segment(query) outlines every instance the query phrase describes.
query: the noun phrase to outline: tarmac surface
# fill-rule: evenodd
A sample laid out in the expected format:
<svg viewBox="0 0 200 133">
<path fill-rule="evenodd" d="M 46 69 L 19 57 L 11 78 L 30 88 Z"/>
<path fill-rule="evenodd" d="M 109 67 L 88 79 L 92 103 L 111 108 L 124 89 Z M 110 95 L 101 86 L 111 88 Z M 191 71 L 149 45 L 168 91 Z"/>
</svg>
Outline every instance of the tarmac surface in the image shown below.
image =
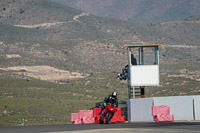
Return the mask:
<svg viewBox="0 0 200 133">
<path fill-rule="evenodd" d="M 33 126 L 15 127 L 4 127 L 0 128 L 0 133 L 109 133 L 158 133 L 200 133 L 200 122 L 178 122 L 164 123 L 144 122 L 136 122 L 134 123 L 126 123 L 106 124 L 102 124 L 104 125 L 96 124 L 74 125 L 71 124 L 67 125 L 59 125 L 39 126 Z"/>
</svg>

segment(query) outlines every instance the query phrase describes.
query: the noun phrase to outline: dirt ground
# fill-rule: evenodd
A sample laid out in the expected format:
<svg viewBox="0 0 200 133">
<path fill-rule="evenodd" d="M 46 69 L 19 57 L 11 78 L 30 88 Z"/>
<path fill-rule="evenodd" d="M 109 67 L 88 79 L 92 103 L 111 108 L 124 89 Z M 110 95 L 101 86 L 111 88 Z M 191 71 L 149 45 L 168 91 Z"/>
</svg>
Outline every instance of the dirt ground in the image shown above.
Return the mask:
<svg viewBox="0 0 200 133">
<path fill-rule="evenodd" d="M 16 67 L 0 68 L 0 70 L 10 71 L 16 74 L 23 75 L 28 77 L 32 77 L 37 79 L 51 81 L 61 81 L 77 79 L 86 77 L 89 75 L 84 73 L 72 72 L 68 71 L 59 69 L 49 66 L 14 66 Z"/>
</svg>

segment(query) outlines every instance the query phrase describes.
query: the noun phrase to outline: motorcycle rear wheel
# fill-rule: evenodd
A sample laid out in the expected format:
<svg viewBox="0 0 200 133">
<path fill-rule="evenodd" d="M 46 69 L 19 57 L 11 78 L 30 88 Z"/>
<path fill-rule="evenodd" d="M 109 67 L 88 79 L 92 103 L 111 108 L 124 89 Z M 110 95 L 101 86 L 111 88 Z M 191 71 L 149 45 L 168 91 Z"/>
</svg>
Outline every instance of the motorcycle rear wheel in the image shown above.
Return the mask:
<svg viewBox="0 0 200 133">
<path fill-rule="evenodd" d="M 104 124 L 104 121 L 103 121 L 101 116 L 100 115 L 99 124 Z"/>
</svg>

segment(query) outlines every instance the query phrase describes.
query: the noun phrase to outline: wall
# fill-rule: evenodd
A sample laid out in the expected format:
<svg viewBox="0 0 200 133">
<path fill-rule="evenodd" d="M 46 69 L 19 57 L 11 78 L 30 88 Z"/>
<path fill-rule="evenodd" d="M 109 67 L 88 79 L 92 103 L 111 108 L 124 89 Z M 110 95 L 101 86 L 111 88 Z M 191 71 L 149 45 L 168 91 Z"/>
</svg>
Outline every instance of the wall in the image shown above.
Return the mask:
<svg viewBox="0 0 200 133">
<path fill-rule="evenodd" d="M 170 97 L 157 97 L 147 98 L 131 99 L 129 100 L 129 104 L 128 109 L 130 109 L 129 112 L 129 121 L 131 122 L 146 121 L 148 122 L 153 121 L 152 110 L 152 106 L 155 106 L 166 105 L 170 106 L 170 114 L 173 114 L 174 116 L 174 120 L 200 120 L 200 96 L 172 96 Z"/>
</svg>

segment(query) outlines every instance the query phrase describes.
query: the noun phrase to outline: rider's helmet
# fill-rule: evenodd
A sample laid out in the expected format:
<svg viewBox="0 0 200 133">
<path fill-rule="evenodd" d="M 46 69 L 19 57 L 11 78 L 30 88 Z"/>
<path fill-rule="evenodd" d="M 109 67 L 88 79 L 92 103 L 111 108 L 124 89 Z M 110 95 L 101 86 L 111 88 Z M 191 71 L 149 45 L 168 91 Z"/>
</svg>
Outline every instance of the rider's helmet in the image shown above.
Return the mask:
<svg viewBox="0 0 200 133">
<path fill-rule="evenodd" d="M 116 92 L 112 92 L 112 97 L 115 98 L 117 97 L 117 93 Z"/>
</svg>

